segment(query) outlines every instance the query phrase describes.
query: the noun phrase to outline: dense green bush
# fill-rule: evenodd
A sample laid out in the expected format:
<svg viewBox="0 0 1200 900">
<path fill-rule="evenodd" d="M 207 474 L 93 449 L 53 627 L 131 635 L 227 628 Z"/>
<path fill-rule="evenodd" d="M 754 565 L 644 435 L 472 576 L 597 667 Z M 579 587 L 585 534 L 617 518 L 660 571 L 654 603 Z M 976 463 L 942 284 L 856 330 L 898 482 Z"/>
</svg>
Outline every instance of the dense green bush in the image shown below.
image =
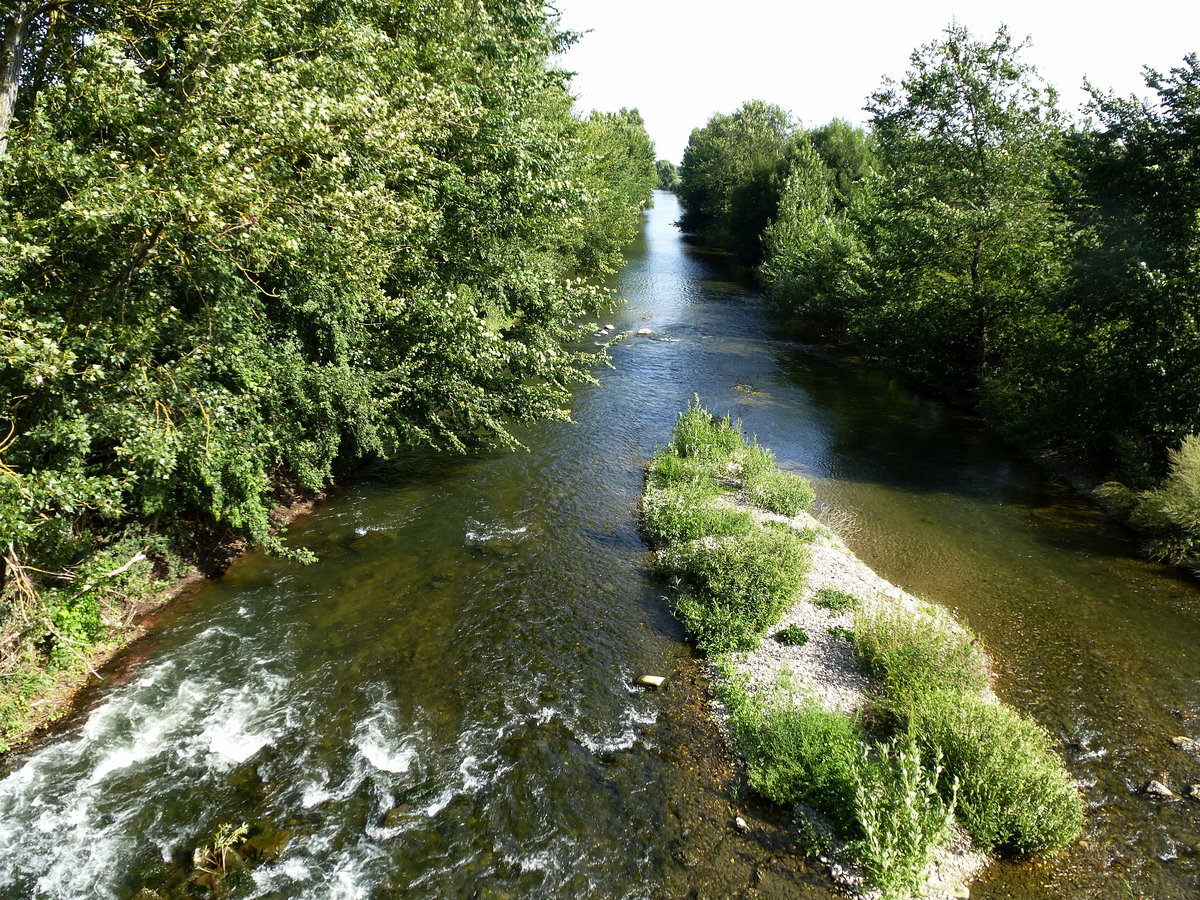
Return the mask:
<svg viewBox="0 0 1200 900">
<path fill-rule="evenodd" d="M 1133 523 L 1150 533 L 1149 550 L 1153 556 L 1177 565 L 1183 565 L 1200 574 L 1200 436 L 1187 435 L 1178 449 L 1171 452 L 1169 474 L 1157 488 L 1140 494 L 1132 515 Z"/>
<path fill-rule="evenodd" d="M 772 470 L 746 477 L 743 483 L 748 498 L 752 504 L 768 511 L 790 517 L 797 515 L 810 507 L 814 497 L 811 485 L 803 478 L 792 473 L 778 470 Z"/>
<path fill-rule="evenodd" d="M 804 646 L 809 640 L 809 635 L 803 628 L 798 625 L 792 624 L 781 629 L 775 633 L 774 637 L 777 642 L 789 646 Z"/>
<path fill-rule="evenodd" d="M 648 492 L 643 502 L 643 528 L 652 538 L 669 543 L 694 540 L 707 536 L 722 537 L 747 534 L 754 528 L 754 517 L 745 510 L 717 505 L 712 502 L 721 493 L 709 483 L 685 481 L 680 483 Z"/>
<path fill-rule="evenodd" d="M 910 611 L 892 604 L 877 604 L 857 610 L 853 629 L 856 657 L 865 670 L 882 681 L 889 698 L 904 704 L 930 692 L 945 689 L 959 689 L 978 692 L 987 686 L 987 672 L 977 639 L 966 629 L 952 627 L 943 614 Z"/>
<path fill-rule="evenodd" d="M 844 827 L 852 827 L 857 759 L 864 736 L 857 722 L 842 714 L 826 710 L 814 701 L 799 706 L 750 694 L 736 683 L 721 694 L 731 713 L 731 724 L 737 746 L 746 754 L 749 785 L 757 792 L 773 802 L 785 805 L 807 803 Z"/>
<path fill-rule="evenodd" d="M 761 528 L 748 534 L 728 538 L 717 543 L 699 542 L 687 547 L 681 547 L 670 557 L 668 565 L 677 575 L 685 594 L 677 603 L 677 611 L 687 628 L 695 634 L 700 645 L 709 652 L 754 648 L 768 628 L 775 624 L 798 595 L 808 568 L 810 559 L 806 548 L 794 531 L 782 528 Z"/>
<path fill-rule="evenodd" d="M 908 712 L 908 732 L 927 756 L 940 752 L 948 776 L 958 782 L 957 817 L 980 848 L 1014 858 L 1057 851 L 1078 837 L 1084 820 L 1079 794 L 1051 745 L 1050 738 L 1040 726 L 1003 705 L 982 699 L 977 693 L 951 690 L 925 694 Z"/>
</svg>

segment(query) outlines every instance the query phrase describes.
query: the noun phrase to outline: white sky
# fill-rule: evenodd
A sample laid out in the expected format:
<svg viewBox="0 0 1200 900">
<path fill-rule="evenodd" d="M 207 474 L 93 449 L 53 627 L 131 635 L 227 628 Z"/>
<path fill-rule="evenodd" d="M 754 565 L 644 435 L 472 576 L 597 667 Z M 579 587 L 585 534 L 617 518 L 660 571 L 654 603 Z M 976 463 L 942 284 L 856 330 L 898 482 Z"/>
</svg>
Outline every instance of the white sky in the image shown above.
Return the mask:
<svg viewBox="0 0 1200 900">
<path fill-rule="evenodd" d="M 562 13 L 565 28 L 590 32 L 560 60 L 564 67 L 577 73 L 573 83 L 580 110 L 639 107 L 660 157 L 679 162 L 691 130 L 706 123 L 715 112 L 731 112 L 750 98 L 779 104 L 811 128 L 838 116 L 864 124 L 863 104 L 885 76 L 902 77 L 913 49 L 938 37 L 952 18 L 968 26 L 977 37 L 990 37 L 1002 21 L 1017 38 L 1033 38 L 1025 56 L 1060 93 L 1062 109 L 1075 114 L 1084 101 L 1083 78 L 1120 94 L 1146 93 L 1141 74 L 1145 65 L 1164 71 L 1179 64 L 1188 52 L 1200 52 L 1200 0 L 1144 0 L 1134 3 L 1109 0 L 1007 0 L 1003 3 L 954 0 L 826 0 L 820 3 L 783 0 L 550 0 Z"/>
</svg>

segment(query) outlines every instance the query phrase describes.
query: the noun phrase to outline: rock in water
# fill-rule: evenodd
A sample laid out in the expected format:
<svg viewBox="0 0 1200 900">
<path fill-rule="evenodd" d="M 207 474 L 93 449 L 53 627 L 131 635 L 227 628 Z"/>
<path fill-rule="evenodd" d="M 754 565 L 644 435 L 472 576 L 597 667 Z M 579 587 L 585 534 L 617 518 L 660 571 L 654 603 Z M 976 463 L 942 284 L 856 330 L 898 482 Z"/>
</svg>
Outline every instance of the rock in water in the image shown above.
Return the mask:
<svg viewBox="0 0 1200 900">
<path fill-rule="evenodd" d="M 739 832 L 746 833 L 750 832 L 750 827 L 744 818 L 738 815 L 734 820 L 734 826 Z"/>
<path fill-rule="evenodd" d="M 657 689 L 661 688 L 665 680 L 665 676 L 644 674 L 639 676 L 635 681 L 636 685 Z"/>
<path fill-rule="evenodd" d="M 1171 739 L 1173 745 L 1183 750 L 1200 751 L 1200 740 L 1184 736 L 1176 736 Z"/>
<path fill-rule="evenodd" d="M 1166 784 L 1161 781 L 1155 780 L 1150 780 L 1142 787 L 1141 792 L 1145 796 L 1165 802 L 1176 802 L 1180 800 L 1180 797 L 1172 791 Z"/>
<path fill-rule="evenodd" d="M 636 331 L 637 335 L 642 336 L 652 335 L 652 329 L 648 328 L 643 328 Z"/>
</svg>

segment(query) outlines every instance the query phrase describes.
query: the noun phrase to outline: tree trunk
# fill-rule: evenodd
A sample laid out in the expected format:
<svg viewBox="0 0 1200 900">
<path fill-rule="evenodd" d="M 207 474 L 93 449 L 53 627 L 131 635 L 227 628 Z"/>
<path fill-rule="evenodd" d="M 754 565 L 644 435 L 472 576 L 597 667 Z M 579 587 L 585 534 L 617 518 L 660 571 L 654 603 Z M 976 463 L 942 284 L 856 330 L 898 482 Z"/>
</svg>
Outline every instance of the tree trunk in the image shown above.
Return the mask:
<svg viewBox="0 0 1200 900">
<path fill-rule="evenodd" d="M 17 0 L 11 7 L 11 13 L 3 25 L 3 40 L 0 46 L 0 156 L 6 152 L 8 135 L 17 101 L 24 58 L 25 44 L 30 25 L 37 10 L 36 3 L 31 0 Z"/>
</svg>

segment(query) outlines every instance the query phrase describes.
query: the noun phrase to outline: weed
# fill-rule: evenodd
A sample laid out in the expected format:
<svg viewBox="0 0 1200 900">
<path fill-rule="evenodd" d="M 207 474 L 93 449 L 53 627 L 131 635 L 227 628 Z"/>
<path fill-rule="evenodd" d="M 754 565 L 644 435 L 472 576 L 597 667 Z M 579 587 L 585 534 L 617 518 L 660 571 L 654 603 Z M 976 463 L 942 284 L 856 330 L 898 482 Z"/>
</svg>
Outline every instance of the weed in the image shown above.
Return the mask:
<svg viewBox="0 0 1200 900">
<path fill-rule="evenodd" d="M 818 590 L 812 598 L 811 602 L 816 606 L 827 609 L 835 613 L 840 613 L 857 608 L 861 603 L 860 598 L 850 593 L 838 589 L 826 587 Z"/>
<path fill-rule="evenodd" d="M 987 677 L 982 654 L 975 636 L 966 630 L 956 630 L 945 616 L 908 611 L 900 607 L 879 604 L 857 610 L 854 623 L 854 638 L 857 659 L 866 671 L 882 680 L 888 695 L 894 702 L 905 703 L 924 693 L 946 689 L 959 689 L 978 692 L 987 686 Z"/>
<path fill-rule="evenodd" d="M 792 624 L 778 631 L 774 636 L 776 641 L 782 644 L 790 646 L 801 646 L 807 643 L 809 639 L 808 633 L 798 625 Z"/>
<path fill-rule="evenodd" d="M 740 430 L 740 423 L 734 423 L 727 414 L 723 419 L 717 419 L 700 405 L 699 398 L 695 397 L 684 412 L 679 414 L 673 433 L 671 448 L 679 457 L 711 460 L 715 459 L 726 460 L 745 448 L 745 442 Z"/>
<path fill-rule="evenodd" d="M 853 631 L 842 626 L 832 626 L 827 629 L 829 634 L 836 639 L 841 639 L 851 641 L 855 640 Z"/>
<path fill-rule="evenodd" d="M 940 757 L 935 753 L 931 764 L 923 766 L 922 755 L 915 743 L 907 741 L 879 744 L 873 760 L 863 746 L 854 771 L 854 804 L 856 820 L 861 836 L 854 844 L 854 851 L 868 879 L 881 890 L 883 900 L 900 900 L 917 893 L 922 884 L 932 849 L 944 839 L 952 822 L 957 784 L 952 783 L 945 798 L 937 792 L 942 770 Z"/>
<path fill-rule="evenodd" d="M 908 712 L 908 732 L 926 753 L 941 752 L 947 771 L 962 784 L 958 796 L 958 819 L 979 846 L 989 851 L 1018 858 L 1060 849 L 1078 836 L 1083 822 L 1080 798 L 1059 757 L 1052 750 L 1049 736 L 1039 725 L 1002 705 L 986 701 L 975 692 L 959 691 L 927 693 Z"/>
</svg>

